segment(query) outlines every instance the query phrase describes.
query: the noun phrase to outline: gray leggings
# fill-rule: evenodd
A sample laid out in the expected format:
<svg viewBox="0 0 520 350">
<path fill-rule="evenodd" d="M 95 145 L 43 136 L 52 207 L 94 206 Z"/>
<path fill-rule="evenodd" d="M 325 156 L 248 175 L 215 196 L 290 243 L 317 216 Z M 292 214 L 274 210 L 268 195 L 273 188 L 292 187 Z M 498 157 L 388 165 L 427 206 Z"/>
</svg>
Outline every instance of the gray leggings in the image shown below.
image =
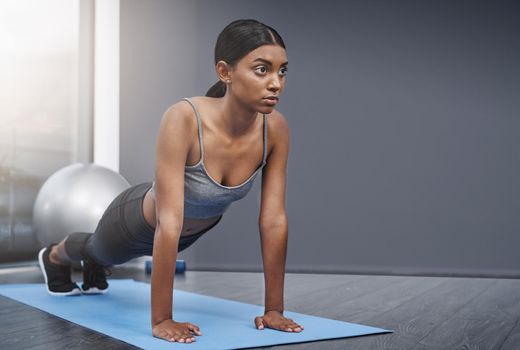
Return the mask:
<svg viewBox="0 0 520 350">
<path fill-rule="evenodd" d="M 78 232 L 68 235 L 65 241 L 65 250 L 68 256 L 74 261 L 84 260 L 104 266 L 120 264 L 141 256 L 152 256 L 155 229 L 145 221 L 142 206 L 144 196 L 151 187 L 152 182 L 146 182 L 131 187 L 125 190 L 114 199 L 105 211 L 93 233 Z M 221 217 L 210 227 L 196 234 L 180 237 L 178 249 L 179 252 L 187 248 L 205 233 L 215 226 L 223 218 Z"/>
</svg>

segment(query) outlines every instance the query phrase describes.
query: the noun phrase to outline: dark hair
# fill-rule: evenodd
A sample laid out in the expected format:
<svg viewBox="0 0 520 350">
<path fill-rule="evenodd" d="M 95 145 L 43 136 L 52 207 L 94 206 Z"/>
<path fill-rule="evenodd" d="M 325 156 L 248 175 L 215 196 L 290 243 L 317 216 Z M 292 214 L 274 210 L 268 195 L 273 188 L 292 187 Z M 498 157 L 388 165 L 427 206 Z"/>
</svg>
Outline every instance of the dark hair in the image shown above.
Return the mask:
<svg viewBox="0 0 520 350">
<path fill-rule="evenodd" d="M 235 65 L 238 61 L 250 52 L 263 45 L 271 45 L 275 44 L 285 48 L 283 40 L 276 30 L 271 27 L 253 19 L 240 19 L 232 22 L 225 27 L 219 35 L 215 47 L 215 53 L 214 57 L 215 65 L 221 60 L 231 65 Z M 213 97 L 223 97 L 226 92 L 226 84 L 219 80 L 206 92 L 206 96 Z"/>
</svg>

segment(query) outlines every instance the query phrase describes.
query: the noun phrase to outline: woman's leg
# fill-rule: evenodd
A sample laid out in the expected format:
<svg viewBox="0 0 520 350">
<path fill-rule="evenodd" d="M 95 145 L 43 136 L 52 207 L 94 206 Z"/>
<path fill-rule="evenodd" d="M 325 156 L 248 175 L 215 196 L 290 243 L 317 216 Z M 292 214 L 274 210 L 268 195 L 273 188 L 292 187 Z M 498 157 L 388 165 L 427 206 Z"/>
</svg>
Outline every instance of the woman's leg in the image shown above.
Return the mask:
<svg viewBox="0 0 520 350">
<path fill-rule="evenodd" d="M 70 265 L 72 261 L 65 251 L 65 240 L 67 239 L 63 239 L 60 243 L 56 245 L 51 247 L 51 251 L 49 253 L 49 258 L 52 263 L 57 264 L 66 265 Z"/>
<path fill-rule="evenodd" d="M 144 219 L 142 212 L 142 201 L 147 190 L 151 187 L 151 183 L 144 183 L 128 188 L 116 197 L 105 211 L 96 228 L 94 233 L 77 232 L 69 235 L 57 245 L 51 245 L 41 251 L 39 255 L 40 265 L 44 274 L 50 294 L 68 295 L 71 290 L 78 288 L 75 284 L 70 282 L 70 261 L 82 261 L 84 275 L 83 292 L 103 292 L 107 287 L 104 267 L 120 264 L 139 256 L 142 252 L 152 251 L 154 229 L 147 225 L 143 225 Z"/>
</svg>

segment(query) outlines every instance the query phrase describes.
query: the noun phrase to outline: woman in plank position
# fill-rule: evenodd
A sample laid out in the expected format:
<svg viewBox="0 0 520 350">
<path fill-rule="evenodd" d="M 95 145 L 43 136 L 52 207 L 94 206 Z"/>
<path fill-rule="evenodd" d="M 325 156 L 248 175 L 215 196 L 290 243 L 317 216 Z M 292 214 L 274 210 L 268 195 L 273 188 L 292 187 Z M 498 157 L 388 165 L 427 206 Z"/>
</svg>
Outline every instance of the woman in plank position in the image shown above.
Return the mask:
<svg viewBox="0 0 520 350">
<path fill-rule="evenodd" d="M 105 293 L 108 287 L 105 268 L 144 255 L 153 255 L 153 267 L 151 279 L 151 316 L 153 336 L 171 341 L 191 343 L 201 333 L 199 327 L 189 322 L 177 322 L 172 316 L 174 271 L 177 253 L 187 248 L 218 223 L 231 203 L 242 198 L 249 192 L 258 173 L 262 170 L 261 199 L 259 224 L 265 281 L 265 314 L 254 319 L 257 329 L 269 328 L 291 332 L 301 332 L 303 327 L 284 316 L 284 278 L 288 232 L 288 221 L 285 207 L 286 173 L 289 145 L 289 130 L 286 119 L 275 107 L 284 88 L 288 62 L 284 41 L 274 29 L 255 20 L 238 20 L 229 24 L 219 35 L 215 48 L 215 66 L 219 81 L 209 89 L 205 96 L 186 98 L 172 105 L 162 117 L 158 134 L 155 173 L 155 181 L 132 186 L 117 196 L 105 211 L 94 233 L 75 232 L 69 235 L 58 244 L 52 244 L 39 252 L 39 260 L 49 293 L 55 295 L 72 295 L 82 293 Z M 83 283 L 80 289 L 71 279 L 70 261 L 83 261 Z"/>
</svg>

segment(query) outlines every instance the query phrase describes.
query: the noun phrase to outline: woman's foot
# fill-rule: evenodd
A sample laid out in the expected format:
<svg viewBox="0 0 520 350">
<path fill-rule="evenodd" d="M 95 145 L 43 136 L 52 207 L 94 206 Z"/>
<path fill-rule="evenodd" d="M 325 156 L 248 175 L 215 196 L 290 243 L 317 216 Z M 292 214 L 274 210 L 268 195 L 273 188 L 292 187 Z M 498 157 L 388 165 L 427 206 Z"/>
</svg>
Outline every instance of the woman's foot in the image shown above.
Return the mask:
<svg viewBox="0 0 520 350">
<path fill-rule="evenodd" d="M 69 296 L 82 294 L 77 284 L 71 281 L 71 265 L 58 264 L 51 261 L 49 254 L 55 244 L 49 246 L 41 249 L 38 255 L 39 264 L 45 279 L 47 290 L 50 295 L 59 296 Z"/>
<path fill-rule="evenodd" d="M 111 274 L 110 270 L 103 266 L 96 264 L 87 262 L 86 260 L 82 260 L 83 272 L 83 282 L 81 292 L 85 294 L 105 294 L 108 290 L 108 284 L 106 278 L 106 276 Z"/>
</svg>

